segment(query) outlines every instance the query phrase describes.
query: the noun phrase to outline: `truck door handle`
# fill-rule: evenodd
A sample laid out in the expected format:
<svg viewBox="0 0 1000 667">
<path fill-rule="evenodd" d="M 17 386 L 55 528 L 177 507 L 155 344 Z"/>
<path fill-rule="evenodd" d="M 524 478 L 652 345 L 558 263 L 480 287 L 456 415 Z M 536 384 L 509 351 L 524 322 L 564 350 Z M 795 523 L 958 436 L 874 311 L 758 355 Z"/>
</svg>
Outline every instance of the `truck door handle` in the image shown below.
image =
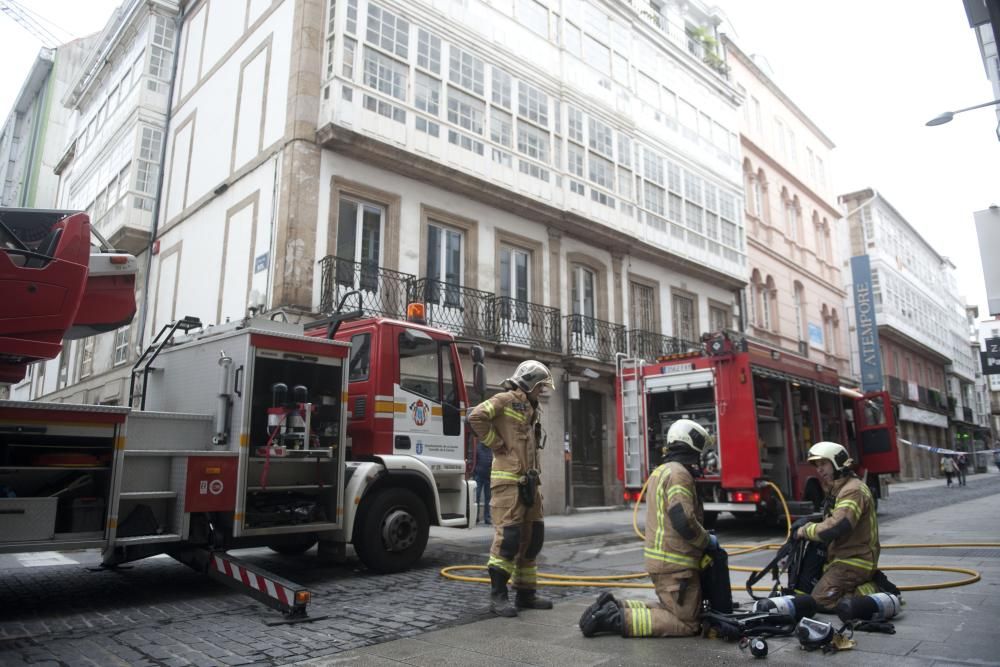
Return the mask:
<svg viewBox="0 0 1000 667">
<path fill-rule="evenodd" d="M 409 436 L 395 436 L 395 449 L 410 449 L 411 445 Z"/>
</svg>

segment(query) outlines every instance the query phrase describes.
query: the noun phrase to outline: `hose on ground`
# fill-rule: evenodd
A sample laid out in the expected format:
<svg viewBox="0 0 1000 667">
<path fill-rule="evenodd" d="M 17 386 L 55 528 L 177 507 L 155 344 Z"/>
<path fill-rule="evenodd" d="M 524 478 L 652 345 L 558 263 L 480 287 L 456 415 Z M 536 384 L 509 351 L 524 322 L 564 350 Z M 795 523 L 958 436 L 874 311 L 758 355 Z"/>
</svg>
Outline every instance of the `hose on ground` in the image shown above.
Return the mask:
<svg viewBox="0 0 1000 667">
<path fill-rule="evenodd" d="M 566 575 L 538 572 L 537 585 L 555 587 L 600 587 L 653 589 L 653 584 L 648 581 L 639 582 L 635 580 L 649 579 L 647 572 L 609 575 Z M 966 568 L 938 565 L 894 565 L 879 567 L 884 571 L 908 571 L 947 572 L 965 575 L 964 578 L 925 584 L 914 584 L 898 587 L 902 591 L 936 590 L 971 585 L 981 580 L 979 571 Z M 881 549 L 931 548 L 1000 548 L 1000 542 L 964 542 L 960 543 L 918 543 L 882 544 Z M 486 565 L 451 565 L 439 571 L 442 576 L 451 580 L 474 583 L 491 583 L 488 577 L 464 575 L 456 572 L 487 570 Z M 779 549 L 783 543 L 767 543 L 754 545 L 732 544 L 723 545 L 730 558 L 759 551 Z M 638 510 L 644 496 L 649 479 L 643 485 L 633 507 L 632 521 L 633 530 L 640 540 L 646 540 L 638 525 Z M 784 512 L 787 527 L 785 541 L 791 536 L 792 521 L 787 503 L 780 489 L 771 482 L 766 482 L 778 496 Z M 759 568 L 731 565 L 729 571 L 756 572 Z M 758 585 L 753 591 L 769 592 L 772 588 Z M 733 591 L 740 592 L 745 588 L 733 586 Z"/>
</svg>

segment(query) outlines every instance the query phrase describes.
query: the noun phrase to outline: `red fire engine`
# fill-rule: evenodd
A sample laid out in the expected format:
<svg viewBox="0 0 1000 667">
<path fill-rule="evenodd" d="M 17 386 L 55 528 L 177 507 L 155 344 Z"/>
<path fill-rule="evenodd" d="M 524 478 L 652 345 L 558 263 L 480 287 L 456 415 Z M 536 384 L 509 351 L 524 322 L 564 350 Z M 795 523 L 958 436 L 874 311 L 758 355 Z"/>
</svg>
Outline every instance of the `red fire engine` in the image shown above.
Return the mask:
<svg viewBox="0 0 1000 667">
<path fill-rule="evenodd" d="M 886 495 L 887 474 L 900 471 L 894 417 L 887 392 L 860 393 L 840 387 L 837 371 L 807 358 L 751 341 L 736 332 L 725 331 L 704 335 L 701 350 L 666 356 L 651 364 L 637 359 L 620 359 L 618 373 L 618 474 L 624 485 L 626 500 L 634 500 L 649 472 L 663 461 L 664 438 L 671 423 L 680 418 L 695 419 L 716 437 L 717 445 L 703 458 L 704 476 L 698 480 L 699 493 L 704 503 L 707 524 L 714 522 L 720 512 L 727 511 L 742 516 L 776 517 L 781 509 L 767 481 L 779 486 L 794 513 L 808 513 L 818 506 L 824 496 L 812 465 L 806 461 L 810 445 L 823 440 L 845 444 L 877 498 Z"/>
</svg>

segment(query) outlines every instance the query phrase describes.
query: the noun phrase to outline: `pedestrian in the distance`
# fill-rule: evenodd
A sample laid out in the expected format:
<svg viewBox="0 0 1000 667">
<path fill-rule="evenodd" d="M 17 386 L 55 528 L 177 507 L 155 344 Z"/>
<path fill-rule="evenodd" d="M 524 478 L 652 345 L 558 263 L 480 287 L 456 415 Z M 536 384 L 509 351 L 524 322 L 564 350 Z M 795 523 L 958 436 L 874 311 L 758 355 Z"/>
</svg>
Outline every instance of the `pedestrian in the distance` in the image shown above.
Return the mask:
<svg viewBox="0 0 1000 667">
<path fill-rule="evenodd" d="M 951 456 L 943 455 L 940 461 L 940 469 L 946 478 L 946 485 L 951 488 L 952 485 L 952 477 L 957 471 L 956 465 Z"/>
<path fill-rule="evenodd" d="M 967 459 L 965 454 L 961 452 L 956 459 L 958 482 L 960 486 L 966 486 L 966 477 Z"/>
<path fill-rule="evenodd" d="M 493 452 L 481 442 L 477 440 L 476 464 L 474 470 L 474 479 L 477 485 L 476 492 L 476 502 L 479 510 L 477 522 L 481 520 L 485 525 L 491 525 L 491 514 L 490 510 L 491 494 L 490 477 L 493 458 Z"/>
<path fill-rule="evenodd" d="M 994 443 L 994 449 L 993 456 L 994 462 L 999 472 L 1000 470 L 1000 443 Z"/>
</svg>

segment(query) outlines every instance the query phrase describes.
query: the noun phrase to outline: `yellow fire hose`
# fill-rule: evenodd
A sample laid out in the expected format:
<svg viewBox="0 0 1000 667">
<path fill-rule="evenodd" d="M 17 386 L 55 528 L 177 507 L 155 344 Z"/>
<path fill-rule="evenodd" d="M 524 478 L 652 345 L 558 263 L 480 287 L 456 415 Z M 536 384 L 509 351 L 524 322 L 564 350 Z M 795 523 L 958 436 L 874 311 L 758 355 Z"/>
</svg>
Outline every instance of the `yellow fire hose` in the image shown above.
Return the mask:
<svg viewBox="0 0 1000 667">
<path fill-rule="evenodd" d="M 574 587 L 653 588 L 653 584 L 647 581 L 639 583 L 634 581 L 649 578 L 646 572 L 615 575 L 563 575 L 539 572 L 537 582 L 538 586 Z M 929 584 L 899 586 L 900 591 L 934 590 L 974 584 L 981 579 L 980 572 L 971 569 L 946 566 L 930 566 L 901 565 L 879 567 L 884 571 L 914 571 L 947 572 L 968 575 L 964 578 Z M 923 543 L 883 544 L 880 549 L 927 548 L 1000 548 L 1000 542 L 970 542 L 966 543 Z M 476 583 L 490 583 L 489 578 L 456 574 L 460 571 L 487 570 L 485 565 L 456 565 L 443 568 L 440 572 L 442 576 L 451 580 Z M 768 549 L 775 550 L 781 547 L 782 543 L 768 543 L 757 545 L 723 545 L 731 557 Z M 646 538 L 638 526 L 638 510 L 646 489 L 648 478 L 635 502 L 632 520 L 633 530 L 641 541 Z M 766 482 L 777 494 L 783 508 L 787 524 L 786 541 L 790 536 L 792 520 L 785 498 L 778 487 L 770 482 Z M 730 571 L 755 572 L 756 568 L 730 565 Z M 769 592 L 771 587 L 760 586 L 752 587 L 754 591 Z M 737 593 L 744 588 L 732 587 Z"/>
</svg>

